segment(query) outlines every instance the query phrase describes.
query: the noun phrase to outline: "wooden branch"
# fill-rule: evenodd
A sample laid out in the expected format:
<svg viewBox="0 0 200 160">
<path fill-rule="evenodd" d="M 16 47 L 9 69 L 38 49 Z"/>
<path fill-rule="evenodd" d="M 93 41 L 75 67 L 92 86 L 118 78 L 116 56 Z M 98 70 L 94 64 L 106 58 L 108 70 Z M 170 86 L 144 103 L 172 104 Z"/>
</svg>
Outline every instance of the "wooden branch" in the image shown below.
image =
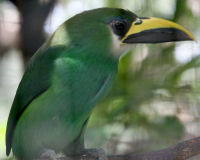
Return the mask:
<svg viewBox="0 0 200 160">
<path fill-rule="evenodd" d="M 199 137 L 178 143 L 176 146 L 165 149 L 152 152 L 148 153 L 133 155 L 127 155 L 113 156 L 109 156 L 108 159 L 111 160 L 186 160 L 190 158 L 199 154 L 200 154 L 200 137 Z"/>
<path fill-rule="evenodd" d="M 169 148 L 151 152 L 147 153 L 139 154 L 121 155 L 113 155 L 107 156 L 107 160 L 187 160 L 192 157 L 197 155 L 200 154 L 200 137 L 196 137 L 198 138 L 195 138 L 185 141 L 179 143 L 173 147 L 169 147 Z M 99 157 L 94 157 L 83 156 L 79 157 L 66 157 L 60 158 L 57 160 L 97 160 L 98 158 Z M 44 160 L 44 159 L 38 159 L 40 160 Z M 46 158 L 45 160 L 48 160 Z"/>
</svg>

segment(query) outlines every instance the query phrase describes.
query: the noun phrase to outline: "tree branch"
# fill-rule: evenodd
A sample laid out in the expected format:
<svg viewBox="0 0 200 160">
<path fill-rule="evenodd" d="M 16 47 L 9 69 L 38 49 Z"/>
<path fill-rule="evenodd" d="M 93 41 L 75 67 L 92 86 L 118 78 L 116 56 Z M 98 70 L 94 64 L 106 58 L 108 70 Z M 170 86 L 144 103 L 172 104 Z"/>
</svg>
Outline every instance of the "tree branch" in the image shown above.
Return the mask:
<svg viewBox="0 0 200 160">
<path fill-rule="evenodd" d="M 112 156 L 108 156 L 108 159 L 111 160 L 186 160 L 190 158 L 199 154 L 200 154 L 200 137 L 196 137 L 198 138 L 195 138 L 185 141 L 179 143 L 173 147 L 148 153 L 132 155 L 128 155 Z"/>
<path fill-rule="evenodd" d="M 174 146 L 175 147 L 171 147 L 164 149 L 147 153 L 139 154 L 120 155 L 111 155 L 106 158 L 109 160 L 187 160 L 192 157 L 197 155 L 200 154 L 200 137 L 196 137 L 198 138 L 195 138 L 181 142 Z M 80 157 L 71 157 L 59 158 L 59 160 L 95 160 L 99 158 L 95 157 L 82 156 Z M 44 160 L 44 159 L 37 159 L 40 160 Z M 45 160 L 48 160 L 46 158 Z"/>
</svg>

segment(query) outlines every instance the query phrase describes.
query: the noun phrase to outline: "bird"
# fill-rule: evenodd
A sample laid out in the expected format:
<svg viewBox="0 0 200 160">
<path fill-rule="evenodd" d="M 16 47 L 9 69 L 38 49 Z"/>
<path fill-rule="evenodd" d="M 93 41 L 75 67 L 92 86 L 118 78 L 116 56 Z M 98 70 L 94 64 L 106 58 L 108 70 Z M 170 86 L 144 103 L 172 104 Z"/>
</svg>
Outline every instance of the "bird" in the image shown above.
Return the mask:
<svg viewBox="0 0 200 160">
<path fill-rule="evenodd" d="M 66 155 L 75 155 L 81 153 L 85 150 L 84 143 L 84 135 L 88 121 L 93 109 L 109 92 L 118 72 L 118 65 L 121 57 L 125 55 L 135 44 L 142 43 L 159 43 L 175 41 L 179 41 L 196 40 L 191 32 L 182 26 L 171 21 L 160 18 L 150 17 L 140 17 L 128 10 L 117 8 L 108 8 L 104 7 L 85 11 L 76 15 L 64 22 L 42 46 L 37 51 L 30 60 L 18 88 L 8 117 L 6 133 L 6 154 L 9 155 L 12 149 L 14 156 L 21 160 L 29 160 L 37 158 L 44 154 L 47 150 L 52 150 L 56 153 L 62 153 Z"/>
</svg>

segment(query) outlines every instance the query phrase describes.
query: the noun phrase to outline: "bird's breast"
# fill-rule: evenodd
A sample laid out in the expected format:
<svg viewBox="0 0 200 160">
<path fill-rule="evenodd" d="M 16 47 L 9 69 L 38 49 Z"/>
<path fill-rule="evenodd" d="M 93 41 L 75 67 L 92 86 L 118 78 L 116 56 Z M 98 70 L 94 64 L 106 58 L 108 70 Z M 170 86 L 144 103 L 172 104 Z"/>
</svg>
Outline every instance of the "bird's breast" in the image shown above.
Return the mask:
<svg viewBox="0 0 200 160">
<path fill-rule="evenodd" d="M 65 61 L 61 63 L 61 62 L 58 63 L 63 64 L 61 68 L 57 68 L 57 70 L 54 76 L 56 77 L 54 80 L 54 91 L 55 97 L 60 97 L 64 103 L 68 106 L 68 111 L 70 108 L 71 112 L 75 115 L 80 115 L 81 113 L 85 114 L 89 114 L 92 108 L 104 97 L 111 87 L 114 81 L 116 73 L 116 70 L 113 70 L 106 66 L 90 63 L 86 63 L 78 61 L 73 60 L 75 61 L 70 60 L 64 66 Z"/>
</svg>

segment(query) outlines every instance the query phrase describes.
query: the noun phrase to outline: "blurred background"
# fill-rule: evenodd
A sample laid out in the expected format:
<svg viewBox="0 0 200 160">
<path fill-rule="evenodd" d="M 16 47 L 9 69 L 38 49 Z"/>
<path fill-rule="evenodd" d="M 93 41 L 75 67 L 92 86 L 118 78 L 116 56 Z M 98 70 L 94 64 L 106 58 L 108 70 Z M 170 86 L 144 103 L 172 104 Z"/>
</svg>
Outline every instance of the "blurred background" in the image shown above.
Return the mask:
<svg viewBox="0 0 200 160">
<path fill-rule="evenodd" d="M 151 16 L 160 17 L 175 21 L 189 29 L 197 37 L 197 42 L 186 42 L 140 45 L 136 45 L 132 51 L 122 58 L 119 67 L 119 73 L 114 85 L 108 95 L 95 109 L 90 119 L 86 135 L 86 146 L 89 148 L 103 148 L 109 154 L 141 153 L 165 148 L 175 144 L 180 141 L 192 138 L 200 135 L 200 0 L 92 0 L 0 0 L 0 159 L 6 158 L 5 151 L 5 138 L 6 124 L 9 112 L 16 90 L 29 59 L 42 44 L 56 29 L 59 25 L 69 18 L 80 12 L 91 9 L 101 7 L 118 7 L 130 10 L 140 16 Z M 193 160 L 200 159 L 198 156 L 191 159 Z"/>
</svg>

